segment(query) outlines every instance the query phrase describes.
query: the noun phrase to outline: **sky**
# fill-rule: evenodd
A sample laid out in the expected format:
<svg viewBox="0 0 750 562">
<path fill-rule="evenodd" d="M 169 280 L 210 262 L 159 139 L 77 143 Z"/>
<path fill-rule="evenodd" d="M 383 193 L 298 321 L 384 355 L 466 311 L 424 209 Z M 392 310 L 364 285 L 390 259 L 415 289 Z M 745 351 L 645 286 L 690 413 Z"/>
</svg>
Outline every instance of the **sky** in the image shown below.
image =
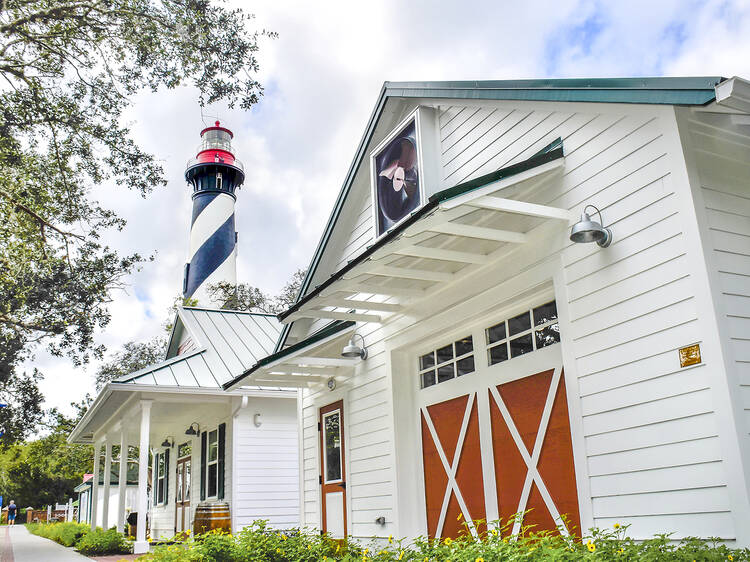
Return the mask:
<svg viewBox="0 0 750 562">
<path fill-rule="evenodd" d="M 181 289 L 183 265 L 187 257 L 192 200 L 183 175 L 187 160 L 195 154 L 200 130 L 218 118 L 234 132 L 234 153 L 245 164 L 246 181 L 237 198 L 236 213 L 239 236 L 238 280 L 276 294 L 296 269 L 307 267 L 384 81 L 523 79 L 528 78 L 715 75 L 750 77 L 750 1 L 675 0 L 611 2 L 562 0 L 521 2 L 464 0 L 352 2 L 348 1 L 261 0 L 229 3 L 255 15 L 252 26 L 277 32 L 278 39 L 261 38 L 258 75 L 266 94 L 250 112 L 198 106 L 196 91 L 189 87 L 135 96 L 127 118 L 137 142 L 162 162 L 170 182 L 145 199 L 129 190 L 104 184 L 91 195 L 129 221 L 123 232 L 106 234 L 106 241 L 123 253 L 137 252 L 156 257 L 128 279 L 128 289 L 113 294 L 110 323 L 96 338 L 113 354 L 127 341 L 144 341 L 163 333 L 169 307 Z M 27 366 L 37 366 L 46 376 L 40 387 L 46 398 L 45 406 L 72 412 L 69 404 L 95 392 L 93 384 L 97 363 L 75 368 L 68 359 L 51 357 L 41 349 Z"/>
</svg>

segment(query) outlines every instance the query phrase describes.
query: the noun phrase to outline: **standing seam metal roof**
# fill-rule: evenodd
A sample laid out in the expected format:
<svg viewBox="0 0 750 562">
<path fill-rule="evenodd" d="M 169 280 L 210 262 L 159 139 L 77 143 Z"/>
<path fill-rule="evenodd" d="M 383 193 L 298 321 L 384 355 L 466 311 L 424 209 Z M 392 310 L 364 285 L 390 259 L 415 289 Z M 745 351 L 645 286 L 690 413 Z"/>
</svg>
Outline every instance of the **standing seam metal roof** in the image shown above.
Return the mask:
<svg viewBox="0 0 750 562">
<path fill-rule="evenodd" d="M 114 382 L 162 386 L 175 386 L 219 388 L 254 365 L 272 352 L 281 330 L 281 325 L 274 316 L 256 313 L 188 307 L 178 309 L 178 317 L 198 347 L 195 351 L 173 357 L 167 360 L 119 378 Z"/>
</svg>

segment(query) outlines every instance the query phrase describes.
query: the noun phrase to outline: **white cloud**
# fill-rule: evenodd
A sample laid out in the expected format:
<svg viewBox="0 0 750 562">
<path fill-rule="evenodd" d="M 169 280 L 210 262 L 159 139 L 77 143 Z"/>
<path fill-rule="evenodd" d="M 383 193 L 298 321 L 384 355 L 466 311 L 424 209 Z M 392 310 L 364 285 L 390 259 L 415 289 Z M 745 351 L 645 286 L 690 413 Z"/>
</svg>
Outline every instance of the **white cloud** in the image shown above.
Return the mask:
<svg viewBox="0 0 750 562">
<path fill-rule="evenodd" d="M 747 2 L 634 1 L 625 3 L 569 0 L 519 3 L 482 1 L 360 3 L 341 0 L 322 2 L 263 0 L 252 5 L 258 27 L 278 31 L 278 40 L 263 39 L 259 57 L 266 96 L 250 113 L 218 107 L 206 108 L 206 124 L 217 114 L 235 133 L 235 150 L 248 172 L 245 185 L 238 195 L 239 279 L 271 292 L 278 290 L 296 268 L 307 266 L 384 80 L 502 79 L 565 76 L 689 75 L 716 74 L 750 76 L 750 9 Z M 182 266 L 186 256 L 191 205 L 190 192 L 183 179 L 185 161 L 194 154 L 204 122 L 191 89 L 140 95 L 129 115 L 137 140 L 163 161 L 170 183 L 146 199 L 124 189 L 102 188 L 98 196 L 130 222 L 124 232 L 108 237 L 121 252 L 157 253 L 156 260 L 132 277 L 129 294 L 117 293 L 111 308 L 113 320 L 99 339 L 113 350 L 130 339 L 144 339 L 159 333 L 168 307 L 181 287 Z M 65 406 L 93 389 L 93 366 L 74 370 L 67 361 L 40 355 L 36 363 L 48 376 L 42 387 L 49 405 Z"/>
</svg>

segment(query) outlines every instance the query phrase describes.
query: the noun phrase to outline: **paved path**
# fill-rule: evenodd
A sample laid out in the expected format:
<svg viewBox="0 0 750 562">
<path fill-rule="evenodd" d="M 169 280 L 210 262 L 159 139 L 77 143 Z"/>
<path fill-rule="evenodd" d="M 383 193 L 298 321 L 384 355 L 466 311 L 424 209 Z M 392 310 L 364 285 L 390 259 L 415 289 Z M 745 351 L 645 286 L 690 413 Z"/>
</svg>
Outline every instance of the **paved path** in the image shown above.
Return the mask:
<svg viewBox="0 0 750 562">
<path fill-rule="evenodd" d="M 0 552 L 0 562 L 77 562 L 90 561 L 90 559 L 72 550 L 47 539 L 33 535 L 22 525 L 10 527 L 6 526 L 0 528 L 0 539 L 2 539 L 2 548 Z"/>
</svg>

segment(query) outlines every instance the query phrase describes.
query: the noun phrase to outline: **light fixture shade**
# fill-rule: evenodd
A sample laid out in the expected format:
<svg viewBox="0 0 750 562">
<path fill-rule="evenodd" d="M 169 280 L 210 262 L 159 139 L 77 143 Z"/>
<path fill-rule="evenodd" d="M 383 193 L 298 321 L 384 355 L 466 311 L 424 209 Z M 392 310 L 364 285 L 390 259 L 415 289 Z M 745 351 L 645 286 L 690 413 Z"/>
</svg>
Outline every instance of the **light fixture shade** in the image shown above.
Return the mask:
<svg viewBox="0 0 750 562">
<path fill-rule="evenodd" d="M 612 234 L 610 230 L 604 227 L 598 222 L 592 220 L 588 213 L 583 212 L 579 221 L 571 227 L 570 240 L 576 243 L 584 243 L 595 242 L 601 247 L 608 247 L 612 240 Z"/>
<path fill-rule="evenodd" d="M 343 349 L 341 354 L 343 358 L 344 357 L 350 358 L 359 357 L 363 360 L 367 358 L 367 348 L 357 346 L 354 341 L 354 336 L 351 337 L 347 345 Z"/>
<path fill-rule="evenodd" d="M 192 435 L 190 436 L 198 435 L 200 434 L 200 430 L 199 425 L 197 422 L 193 422 L 185 432 L 186 435 Z M 197 426 L 197 431 L 196 429 Z"/>
<path fill-rule="evenodd" d="M 185 432 L 186 435 L 196 435 L 196 431 L 191 425 Z"/>
<path fill-rule="evenodd" d="M 172 445 L 170 442 L 169 438 L 164 438 L 166 439 L 162 442 L 161 446 L 167 448 L 167 447 L 171 447 Z"/>
</svg>

